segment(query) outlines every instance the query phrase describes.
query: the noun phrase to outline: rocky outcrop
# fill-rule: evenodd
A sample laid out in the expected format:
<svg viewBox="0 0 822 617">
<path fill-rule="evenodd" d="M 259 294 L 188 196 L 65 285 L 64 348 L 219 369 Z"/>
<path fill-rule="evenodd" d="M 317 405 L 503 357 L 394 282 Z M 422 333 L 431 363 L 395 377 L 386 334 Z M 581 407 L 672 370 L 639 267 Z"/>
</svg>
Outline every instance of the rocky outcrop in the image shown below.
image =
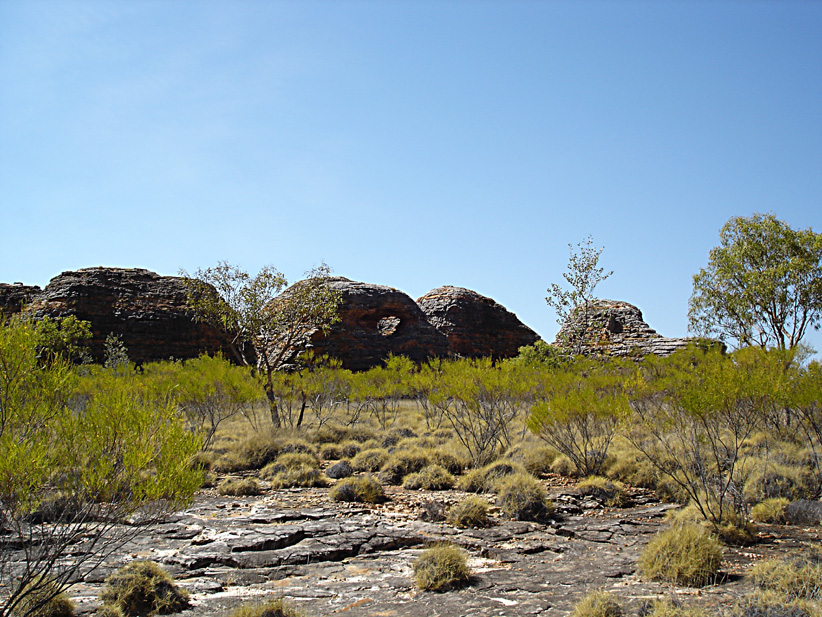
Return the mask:
<svg viewBox="0 0 822 617">
<path fill-rule="evenodd" d="M 491 357 L 496 359 L 516 356 L 520 347 L 534 344 L 540 337 L 531 329 L 520 321 L 515 314 L 490 298 L 468 289 L 451 286 L 444 286 L 433 290 L 418 299 L 417 303 L 425 314 L 429 322 L 448 338 L 452 352 L 464 357 Z"/>
<path fill-rule="evenodd" d="M 352 281 L 343 277 L 329 277 L 328 284 L 334 289 L 340 292 L 342 299 L 339 311 L 340 321 L 332 326 L 327 333 L 315 332 L 310 340 L 315 354 L 327 354 L 342 361 L 342 367 L 351 370 L 365 370 L 381 364 L 389 355 L 403 355 L 416 362 L 422 362 L 433 357 L 445 357 L 451 354 L 447 338 L 429 323 L 419 306 L 406 294 L 391 287 Z"/>
<path fill-rule="evenodd" d="M 20 312 L 23 307 L 31 304 L 36 296 L 42 291 L 40 287 L 36 286 L 28 286 L 21 283 L 8 284 L 4 283 L 0 283 L 0 316 L 8 316 Z"/>
<path fill-rule="evenodd" d="M 587 314 L 581 306 L 573 310 L 557 335 L 555 345 L 580 351 L 586 355 L 599 355 L 621 357 L 641 357 L 651 354 L 662 356 L 668 356 L 698 339 L 691 338 L 667 338 L 660 335 L 645 322 L 641 312 L 637 307 L 625 302 L 610 300 L 598 300 L 589 305 Z"/>
<path fill-rule="evenodd" d="M 144 269 L 131 269 L 96 267 L 64 272 L 53 279 L 39 295 L 35 297 L 31 307 L 37 317 L 45 316 L 60 317 L 71 315 L 91 323 L 92 333 L 90 353 L 95 362 L 103 361 L 105 339 L 111 333 L 118 335 L 127 349 L 130 360 L 140 363 L 172 358 L 181 359 L 196 357 L 204 352 L 223 351 L 227 358 L 230 353 L 226 336 L 207 324 L 195 322 L 193 312 L 188 306 L 184 285 L 181 278 L 162 276 Z"/>
</svg>

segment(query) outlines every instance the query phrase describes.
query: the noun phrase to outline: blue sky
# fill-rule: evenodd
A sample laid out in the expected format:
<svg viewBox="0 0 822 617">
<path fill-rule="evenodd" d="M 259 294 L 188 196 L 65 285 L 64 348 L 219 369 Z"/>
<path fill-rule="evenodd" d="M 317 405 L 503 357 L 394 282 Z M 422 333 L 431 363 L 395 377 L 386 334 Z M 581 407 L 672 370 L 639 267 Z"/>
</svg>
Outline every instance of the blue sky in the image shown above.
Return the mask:
<svg viewBox="0 0 822 617">
<path fill-rule="evenodd" d="M 598 295 L 637 304 L 650 325 L 666 336 L 685 336 L 693 275 L 703 266 L 729 217 L 770 211 L 796 228 L 822 228 L 822 2 L 713 2 L 317 1 L 290 2 L 182 0 L 107 2 L 1 0 L 0 5 L 0 210 L 5 231 L 0 248 L 0 281 L 44 285 L 61 271 L 99 265 L 146 268 L 170 275 L 227 260 L 252 271 L 271 263 L 293 280 L 321 260 L 347 278 L 397 287 L 415 297 L 444 284 L 467 287 L 496 299 L 550 341 L 558 327 L 544 299 L 549 283 L 562 281 L 570 245 L 592 236 L 613 276 L 597 289 Z M 822 349 L 818 333 L 810 341 Z"/>
</svg>

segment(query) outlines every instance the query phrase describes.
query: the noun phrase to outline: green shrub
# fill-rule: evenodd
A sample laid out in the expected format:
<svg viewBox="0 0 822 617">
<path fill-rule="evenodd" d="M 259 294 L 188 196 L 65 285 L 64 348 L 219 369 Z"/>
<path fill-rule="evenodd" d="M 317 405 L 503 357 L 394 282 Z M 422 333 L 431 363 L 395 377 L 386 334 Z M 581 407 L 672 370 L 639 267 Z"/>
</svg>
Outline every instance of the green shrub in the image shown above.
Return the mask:
<svg viewBox="0 0 822 617">
<path fill-rule="evenodd" d="M 424 450 L 410 450 L 408 451 L 398 451 L 393 454 L 381 469 L 379 476 L 380 480 L 388 484 L 399 485 L 406 475 L 420 471 L 430 463 L 428 455 Z"/>
<path fill-rule="evenodd" d="M 542 521 L 550 517 L 554 509 L 553 503 L 548 500 L 546 490 L 536 478 L 527 474 L 515 474 L 506 477 L 499 481 L 497 485 L 498 492 L 497 503 L 503 516 L 516 520 Z"/>
<path fill-rule="evenodd" d="M 379 471 L 386 463 L 390 457 L 387 451 L 383 448 L 362 449 L 358 454 L 356 454 L 351 462 L 353 468 L 358 471 L 362 471 L 371 473 Z"/>
<path fill-rule="evenodd" d="M 454 486 L 455 480 L 453 476 L 440 465 L 428 465 L 419 472 L 408 474 L 404 479 L 403 484 L 403 488 L 414 490 L 447 490 Z"/>
<path fill-rule="evenodd" d="M 157 614 L 168 614 L 181 611 L 189 605 L 189 594 L 175 585 L 171 576 L 155 563 L 148 561 L 134 561 L 116 571 L 107 578 L 101 596 L 103 603 L 118 608 L 125 617 L 134 617 Z"/>
<path fill-rule="evenodd" d="M 483 498 L 476 496 L 469 496 L 456 504 L 449 509 L 447 516 L 447 521 L 451 524 L 461 528 L 467 528 L 471 527 L 475 528 L 488 526 L 489 522 L 488 515 L 489 504 Z"/>
<path fill-rule="evenodd" d="M 603 591 L 594 591 L 589 593 L 579 602 L 574 607 L 570 617 L 622 617 L 623 611 L 620 604 L 610 593 Z"/>
<path fill-rule="evenodd" d="M 229 496 L 249 496 L 260 495 L 262 492 L 261 486 L 257 480 L 253 478 L 245 478 L 241 479 L 225 479 L 217 488 L 218 495 Z"/>
<path fill-rule="evenodd" d="M 581 494 L 591 496 L 603 502 L 606 506 L 613 507 L 622 507 L 630 500 L 623 485 L 619 482 L 610 480 L 600 476 L 590 476 L 578 484 L 577 489 Z"/>
<path fill-rule="evenodd" d="M 465 553 L 453 545 L 442 544 L 425 549 L 413 564 L 413 568 L 417 587 L 424 591 L 446 591 L 464 586 L 470 581 L 470 571 Z"/>
<path fill-rule="evenodd" d="M 22 599 L 15 610 L 19 614 L 34 617 L 74 617 L 74 604 L 64 593 L 60 592 L 56 584 L 52 579 L 36 575 L 24 588 L 22 594 Z"/>
<path fill-rule="evenodd" d="M 290 605 L 281 597 L 276 599 L 258 603 L 248 603 L 241 606 L 230 613 L 230 617 L 303 617 L 303 613 L 294 608 Z"/>
<path fill-rule="evenodd" d="M 518 474 L 527 475 L 525 468 L 521 465 L 512 461 L 502 460 L 490 464 L 478 469 L 473 470 L 464 476 L 460 478 L 457 486 L 460 490 L 478 493 L 495 491 L 497 483 L 503 478 L 511 475 Z"/>
<path fill-rule="evenodd" d="M 716 579 L 722 560 L 722 549 L 718 540 L 699 524 L 687 523 L 672 526 L 654 537 L 642 553 L 639 560 L 639 570 L 642 577 L 649 580 L 669 582 L 684 586 L 699 587 L 709 584 Z"/>
<path fill-rule="evenodd" d="M 755 521 L 761 523 L 779 524 L 784 523 L 785 510 L 790 502 L 785 498 L 772 498 L 764 501 L 754 506 L 751 511 L 751 518 Z"/>
<path fill-rule="evenodd" d="M 386 500 L 385 492 L 381 484 L 373 478 L 369 476 L 360 476 L 358 477 L 350 477 L 342 480 L 333 486 L 329 492 L 329 496 L 332 500 L 337 501 L 372 503 L 380 503 Z"/>
<path fill-rule="evenodd" d="M 812 549 L 805 554 L 782 559 L 773 559 L 756 564 L 751 573 L 754 583 L 761 589 L 781 594 L 788 599 L 822 600 L 822 549 Z"/>
</svg>

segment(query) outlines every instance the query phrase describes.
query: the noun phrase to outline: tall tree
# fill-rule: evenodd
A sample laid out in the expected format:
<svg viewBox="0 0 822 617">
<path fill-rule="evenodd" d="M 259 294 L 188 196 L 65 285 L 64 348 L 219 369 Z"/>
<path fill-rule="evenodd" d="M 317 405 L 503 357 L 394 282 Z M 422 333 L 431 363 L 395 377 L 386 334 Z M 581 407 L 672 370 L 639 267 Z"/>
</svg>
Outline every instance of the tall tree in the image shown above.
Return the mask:
<svg viewBox="0 0 822 617">
<path fill-rule="evenodd" d="M 822 235 L 810 229 L 795 230 L 771 214 L 755 214 L 750 217 L 732 217 L 720 230 L 720 245 L 710 251 L 708 266 L 694 276 L 694 291 L 689 303 L 689 330 L 703 336 L 715 336 L 738 347 L 757 345 L 761 347 L 793 348 L 803 339 L 809 328 L 818 329 L 822 315 Z"/>
<path fill-rule="evenodd" d="M 255 368 L 255 376 L 261 380 L 268 399 L 272 423 L 276 428 L 281 425 L 273 374 L 283 368 L 314 331 L 321 330 L 325 331 L 338 320 L 338 309 L 342 295 L 326 283 L 331 269 L 324 263 L 306 273 L 306 278 L 286 289 L 287 283 L 286 277 L 272 266 L 266 266 L 254 277 L 241 269 L 226 262 L 219 262 L 217 266 L 196 272 L 193 278 L 183 271 L 190 303 L 201 320 L 223 328 L 230 334 L 232 352 L 238 362 Z"/>
<path fill-rule="evenodd" d="M 613 271 L 605 272 L 604 268 L 599 266 L 599 258 L 604 248 L 594 248 L 592 236 L 588 236 L 584 241 L 578 244 L 576 250 L 569 244 L 570 254 L 567 271 L 562 275 L 570 289 L 567 289 L 556 283 L 551 284 L 546 299 L 547 304 L 555 310 L 558 316 L 557 322 L 562 326 L 573 313 L 580 313 L 576 316 L 581 319 L 581 328 L 575 333 L 570 333 L 570 340 L 560 342 L 571 347 L 576 354 L 581 353 L 585 333 L 589 324 L 592 305 L 597 301 L 594 291 L 597 285 L 612 275 Z"/>
</svg>

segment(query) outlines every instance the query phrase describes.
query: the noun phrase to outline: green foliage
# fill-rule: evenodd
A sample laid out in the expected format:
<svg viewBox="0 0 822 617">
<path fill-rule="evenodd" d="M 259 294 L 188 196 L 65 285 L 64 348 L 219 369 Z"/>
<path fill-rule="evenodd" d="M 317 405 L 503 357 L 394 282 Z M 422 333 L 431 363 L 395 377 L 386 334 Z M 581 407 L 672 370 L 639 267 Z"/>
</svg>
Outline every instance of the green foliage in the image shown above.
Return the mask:
<svg viewBox="0 0 822 617">
<path fill-rule="evenodd" d="M 461 528 L 479 528 L 488 526 L 489 523 L 488 514 L 489 505 L 487 501 L 477 496 L 469 496 L 451 507 L 448 512 L 447 517 L 447 521 L 451 524 Z"/>
<path fill-rule="evenodd" d="M 711 583 L 716 579 L 722 560 L 722 550 L 719 541 L 699 524 L 684 524 L 673 526 L 655 536 L 643 551 L 639 561 L 639 571 L 642 577 L 649 580 L 670 582 L 681 586 L 700 587 Z"/>
<path fill-rule="evenodd" d="M 622 617 L 624 613 L 620 604 L 612 594 L 604 591 L 593 591 L 588 594 L 574 606 L 571 617 Z"/>
<path fill-rule="evenodd" d="M 630 500 L 623 485 L 619 483 L 600 476 L 589 476 L 577 485 L 577 490 L 583 495 L 589 495 L 604 502 L 605 505 L 611 507 L 622 507 Z"/>
<path fill-rule="evenodd" d="M 266 266 L 254 277 L 227 262 L 220 262 L 216 267 L 200 270 L 192 278 L 183 272 L 189 302 L 200 319 L 227 331 L 231 337 L 231 347 L 236 359 L 244 365 L 255 366 L 267 396 L 272 423 L 275 428 L 282 426 L 274 384 L 274 374 L 289 362 L 295 362 L 294 351 L 305 344 L 309 335 L 318 330 L 327 331 L 339 318 L 337 314 L 342 295 L 326 283 L 331 271 L 325 264 L 306 273 L 306 278 L 286 289 L 287 281 L 284 275 L 271 266 Z"/>
<path fill-rule="evenodd" d="M 356 477 L 350 477 L 342 480 L 333 486 L 329 492 L 330 499 L 337 501 L 373 503 L 381 503 L 386 500 L 385 492 L 381 484 L 373 478 L 369 476 L 360 476 Z"/>
<path fill-rule="evenodd" d="M 597 285 L 610 277 L 613 271 L 605 272 L 603 267 L 597 267 L 603 248 L 593 248 L 593 240 L 590 236 L 577 245 L 577 251 L 569 244 L 570 255 L 567 270 L 562 275 L 570 289 L 566 289 L 555 283 L 551 284 L 546 299 L 547 304 L 556 311 L 558 317 L 557 321 L 560 325 L 564 324 L 572 312 L 580 312 L 582 324 L 578 332 L 570 333 L 569 340 L 559 341 L 576 354 L 581 353 L 584 335 L 589 323 L 590 307 L 598 299 L 593 295 Z"/>
<path fill-rule="evenodd" d="M 220 483 L 217 489 L 217 493 L 224 496 L 251 496 L 260 495 L 262 492 L 261 486 L 257 480 L 253 478 L 233 479 L 229 478 Z"/>
<path fill-rule="evenodd" d="M 546 490 L 539 481 L 532 476 L 525 474 L 514 474 L 501 479 L 497 485 L 497 504 L 503 516 L 516 520 L 525 521 L 544 521 L 552 515 L 554 508 L 553 504 L 548 498 Z"/>
<path fill-rule="evenodd" d="M 71 363 L 80 364 L 90 363 L 91 359 L 88 350 L 88 345 L 92 337 L 91 324 L 87 321 L 79 319 L 72 315 L 60 318 L 52 318 L 46 315 L 36 323 L 35 332 L 38 357 L 48 362 L 58 356 Z"/>
<path fill-rule="evenodd" d="M 22 599 L 16 610 L 17 615 L 29 617 L 74 617 L 74 604 L 61 590 L 61 586 L 55 583 L 54 579 L 43 576 L 36 576 L 28 582 L 23 590 Z"/>
<path fill-rule="evenodd" d="M 8 541 L 26 547 L 24 569 L 17 568 L 10 551 L 0 551 L 0 614 L 10 613 L 25 598 L 27 585 L 38 576 L 48 574 L 58 588 L 64 588 L 73 575 L 132 538 L 141 529 L 188 502 L 203 480 L 200 472 L 189 467 L 188 460 L 200 447 L 200 440 L 185 429 L 174 404 L 136 386 L 132 376 L 92 370 L 81 382 L 59 354 L 45 364 L 38 359 L 38 338 L 34 325 L 23 320 L 0 324 L 0 453 L 0 516 Z M 116 523 L 131 516 L 138 525 L 124 526 Z"/>
<path fill-rule="evenodd" d="M 414 490 L 446 490 L 452 488 L 455 482 L 454 477 L 440 465 L 432 464 L 434 465 L 428 465 L 418 472 L 406 475 L 403 481 L 403 488 Z"/>
<path fill-rule="evenodd" d="M 179 588 L 168 573 L 155 563 L 141 560 L 132 562 L 116 571 L 107 578 L 101 596 L 103 603 L 118 608 L 125 617 L 141 617 L 160 614 L 169 614 L 181 611 L 189 605 L 189 594 L 184 590 Z"/>
<path fill-rule="evenodd" d="M 559 368 L 571 361 L 569 355 L 559 347 L 548 343 L 542 340 L 537 340 L 533 345 L 523 346 L 518 349 L 518 355 L 507 361 L 529 367 L 555 369 Z"/>
<path fill-rule="evenodd" d="M 265 602 L 251 603 L 247 603 L 239 607 L 230 613 L 230 617 L 305 617 L 303 613 L 293 607 L 282 598 L 273 599 Z"/>
<path fill-rule="evenodd" d="M 128 368 L 130 364 L 127 349 L 120 336 L 114 333 L 109 333 L 106 338 L 104 344 L 104 367 L 115 370 L 124 370 Z"/>
<path fill-rule="evenodd" d="M 717 336 L 740 345 L 776 346 L 780 349 L 792 348 L 802 340 L 809 328 L 818 327 L 822 314 L 822 235 L 810 229 L 796 231 L 772 214 L 755 214 L 750 217 L 732 217 L 720 230 L 720 245 L 710 251 L 708 266 L 694 276 L 694 291 L 689 304 L 690 330 L 704 336 Z"/>
<path fill-rule="evenodd" d="M 414 574 L 417 586 L 420 590 L 441 592 L 462 587 L 468 584 L 471 574 L 465 553 L 460 549 L 452 545 L 442 544 L 425 549 L 413 563 Z"/>
<path fill-rule="evenodd" d="M 751 517 L 754 521 L 762 523 L 779 524 L 784 523 L 785 510 L 790 502 L 785 498 L 770 498 L 754 506 L 751 511 Z"/>
</svg>

